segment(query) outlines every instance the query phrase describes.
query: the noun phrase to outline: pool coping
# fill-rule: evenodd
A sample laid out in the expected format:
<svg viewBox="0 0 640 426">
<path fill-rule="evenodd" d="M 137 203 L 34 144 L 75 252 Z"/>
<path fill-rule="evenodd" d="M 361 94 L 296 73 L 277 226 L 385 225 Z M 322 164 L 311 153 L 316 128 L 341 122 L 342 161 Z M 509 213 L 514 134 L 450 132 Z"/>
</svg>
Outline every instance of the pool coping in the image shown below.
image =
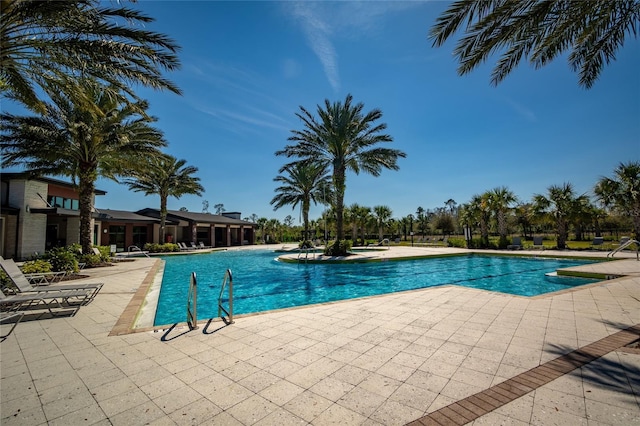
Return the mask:
<svg viewBox="0 0 640 426">
<path fill-rule="evenodd" d="M 172 324 L 158 325 L 143 325 L 136 327 L 137 322 L 147 301 L 147 296 L 152 290 L 153 285 L 157 282 L 157 274 L 165 268 L 163 259 L 157 259 L 140 286 L 108 335 L 113 336 L 153 331 L 162 331 L 172 328 L 180 328 L 188 326 L 186 321 Z M 388 296 L 389 294 L 424 291 L 455 286 L 454 284 L 445 284 L 436 286 L 424 288 L 405 290 L 391 293 L 318 303 L 300 306 L 289 307 L 259 312 L 233 315 L 234 319 L 278 312 L 308 308 L 316 306 L 346 302 L 371 298 Z M 626 275 L 611 276 L 603 273 L 601 278 L 591 276 L 590 278 L 602 279 L 602 281 L 578 286 L 534 296 L 525 296 L 468 287 L 469 289 L 484 292 L 503 294 L 515 297 L 529 299 L 540 299 L 577 291 L 595 286 L 600 286 L 617 279 L 624 279 Z M 431 256 L 406 257 L 398 258 L 389 258 L 383 260 L 401 260 L 422 259 L 443 257 L 439 253 Z M 444 257 L 460 255 L 477 254 L 481 255 L 510 256 L 510 254 L 496 253 L 485 253 L 468 252 L 457 254 L 446 254 Z M 619 259 L 613 260 L 609 259 L 605 262 L 600 258 L 585 258 L 566 256 L 561 258 L 587 260 L 593 260 L 597 262 L 606 263 L 623 260 Z M 203 324 L 215 321 L 224 321 L 220 318 L 213 317 L 206 320 L 200 320 L 196 324 Z M 559 258 L 551 254 L 544 257 Z M 517 254 L 516 257 L 527 256 L 526 254 Z"/>
</svg>

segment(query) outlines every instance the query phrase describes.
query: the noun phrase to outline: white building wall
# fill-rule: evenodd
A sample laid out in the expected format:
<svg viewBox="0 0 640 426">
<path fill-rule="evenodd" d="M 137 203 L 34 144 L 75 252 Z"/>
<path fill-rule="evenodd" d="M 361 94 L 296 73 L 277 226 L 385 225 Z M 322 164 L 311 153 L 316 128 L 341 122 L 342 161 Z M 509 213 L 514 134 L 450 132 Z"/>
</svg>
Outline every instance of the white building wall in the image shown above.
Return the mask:
<svg viewBox="0 0 640 426">
<path fill-rule="evenodd" d="M 46 214 L 35 214 L 30 212 L 30 208 L 42 208 L 47 207 L 45 200 L 48 194 L 48 187 L 47 183 L 35 181 L 17 180 L 11 180 L 9 190 L 8 198 L 9 205 L 20 206 L 24 206 L 18 217 L 19 218 L 18 229 L 19 229 L 16 256 L 19 259 L 25 259 L 37 253 L 42 254 L 45 249 L 45 241 L 47 218 Z"/>
</svg>

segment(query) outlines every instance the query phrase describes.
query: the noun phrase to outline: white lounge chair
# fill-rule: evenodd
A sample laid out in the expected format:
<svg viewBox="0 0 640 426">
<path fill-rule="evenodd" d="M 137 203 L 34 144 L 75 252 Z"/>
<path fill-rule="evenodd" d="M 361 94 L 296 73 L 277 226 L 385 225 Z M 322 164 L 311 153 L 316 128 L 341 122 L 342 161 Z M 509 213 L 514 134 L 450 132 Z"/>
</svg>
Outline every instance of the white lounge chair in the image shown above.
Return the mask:
<svg viewBox="0 0 640 426">
<path fill-rule="evenodd" d="M 64 310 L 73 309 L 72 316 L 76 313 L 85 302 L 88 297 L 88 292 L 80 290 L 51 292 L 33 293 L 25 293 L 14 295 L 6 295 L 0 289 L 0 310 L 7 312 L 24 311 L 30 309 L 39 309 L 46 308 L 52 316 L 58 316 L 53 308 Z M 74 303 L 70 302 L 73 297 Z"/>
<path fill-rule="evenodd" d="M 67 291 L 82 291 L 82 294 L 78 293 L 78 296 L 83 300 L 83 304 L 86 304 L 93 300 L 103 286 L 103 283 L 81 284 L 59 285 L 43 288 L 32 285 L 12 259 L 4 259 L 0 256 L 0 268 L 4 271 L 11 281 L 21 294 L 32 293 L 43 294 L 47 293 L 52 294 Z"/>
</svg>

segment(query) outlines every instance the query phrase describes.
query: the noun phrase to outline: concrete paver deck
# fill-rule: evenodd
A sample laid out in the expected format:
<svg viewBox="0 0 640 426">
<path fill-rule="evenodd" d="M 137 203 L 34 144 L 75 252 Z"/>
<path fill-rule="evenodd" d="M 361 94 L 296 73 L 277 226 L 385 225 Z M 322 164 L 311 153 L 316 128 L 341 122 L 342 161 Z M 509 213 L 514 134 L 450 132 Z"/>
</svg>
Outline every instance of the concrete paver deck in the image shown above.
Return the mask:
<svg viewBox="0 0 640 426">
<path fill-rule="evenodd" d="M 190 332 L 186 327 L 109 336 L 148 274 L 155 269 L 157 260 L 143 258 L 89 271 L 83 282 L 105 282 L 100 294 L 74 316 L 22 322 L 0 346 L 0 421 L 1 425 L 80 424 L 180 424 L 269 425 L 303 424 L 382 425 L 457 423 L 492 424 L 635 424 L 640 422 L 640 353 L 618 348 L 633 337 L 637 327 L 620 336 L 619 332 L 640 323 L 640 261 L 606 262 L 606 274 L 626 276 L 547 296 L 528 298 L 453 286 L 448 286 L 241 317 L 230 327 L 217 320 Z M 392 247 L 386 255 L 448 252 L 456 249 Z M 555 374 L 567 359 L 580 361 L 567 374 Z"/>
</svg>

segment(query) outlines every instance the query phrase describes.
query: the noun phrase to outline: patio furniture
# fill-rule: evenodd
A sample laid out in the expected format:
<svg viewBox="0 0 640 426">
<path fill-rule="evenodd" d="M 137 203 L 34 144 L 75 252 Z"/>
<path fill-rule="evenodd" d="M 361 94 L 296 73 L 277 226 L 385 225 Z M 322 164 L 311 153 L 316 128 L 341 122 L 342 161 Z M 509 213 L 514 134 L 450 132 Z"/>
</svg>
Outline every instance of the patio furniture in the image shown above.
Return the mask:
<svg viewBox="0 0 640 426">
<path fill-rule="evenodd" d="M 591 244 L 591 248 L 594 249 L 601 247 L 603 247 L 604 243 L 604 238 L 602 237 L 594 237 L 594 238 Z"/>
<path fill-rule="evenodd" d="M 521 237 L 513 237 L 512 240 L 512 244 L 509 245 L 508 244 L 507 249 L 521 249 L 523 248 L 521 240 Z"/>
<path fill-rule="evenodd" d="M 85 302 L 89 295 L 88 292 L 81 290 L 33 293 L 21 293 L 14 295 L 6 295 L 0 289 L 0 311 L 8 312 L 12 312 L 46 308 L 53 317 L 58 315 L 52 308 L 63 310 L 73 309 L 71 316 L 75 315 L 80 308 Z M 74 299 L 73 304 L 69 299 Z"/>
<path fill-rule="evenodd" d="M 533 247 L 534 249 L 538 248 L 544 250 L 543 239 L 543 237 L 535 237 L 534 235 L 533 240 Z"/>
<path fill-rule="evenodd" d="M 87 297 L 83 299 L 83 304 L 86 304 L 93 300 L 103 286 L 103 283 L 80 284 L 60 285 L 56 285 L 52 287 L 45 288 L 33 286 L 12 259 L 4 259 L 0 256 L 0 266 L 20 293 L 35 293 L 39 294 L 60 292 L 65 291 L 74 291 L 81 290 L 87 293 Z"/>
</svg>

